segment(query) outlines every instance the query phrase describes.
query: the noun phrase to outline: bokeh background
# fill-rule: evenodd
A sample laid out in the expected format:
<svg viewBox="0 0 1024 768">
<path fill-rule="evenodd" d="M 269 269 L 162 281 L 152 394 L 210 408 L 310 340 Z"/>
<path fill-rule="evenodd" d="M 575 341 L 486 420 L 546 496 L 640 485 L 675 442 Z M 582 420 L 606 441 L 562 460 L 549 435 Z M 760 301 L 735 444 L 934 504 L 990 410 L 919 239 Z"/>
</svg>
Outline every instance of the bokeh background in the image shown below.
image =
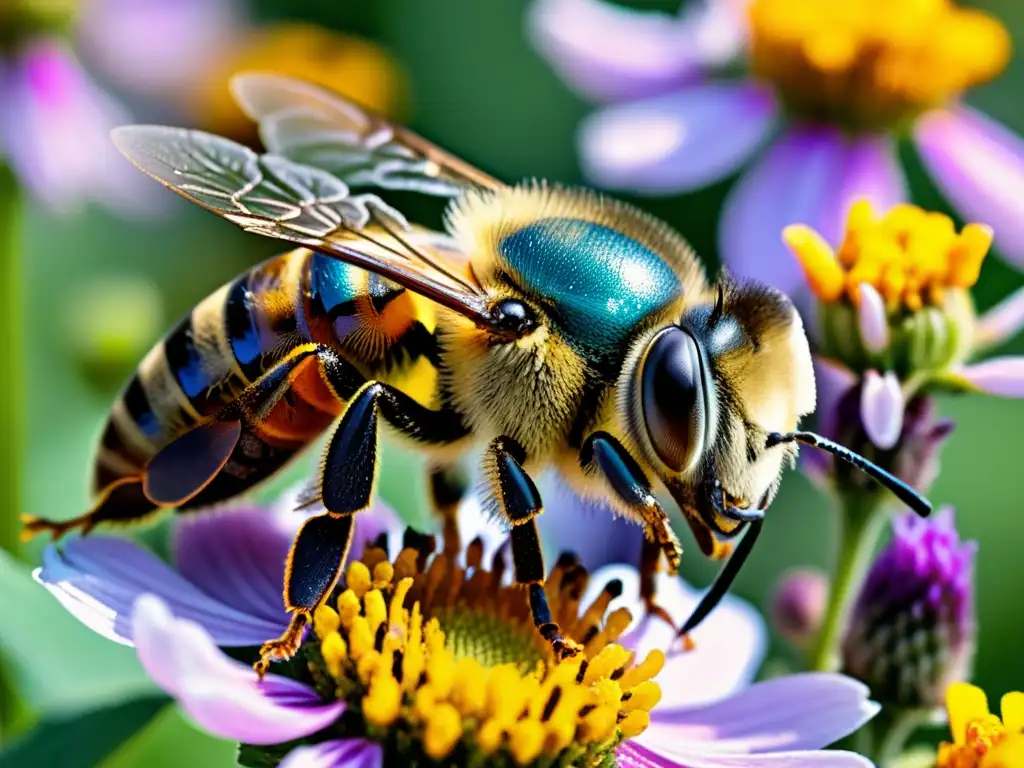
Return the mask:
<svg viewBox="0 0 1024 768">
<path fill-rule="evenodd" d="M 82 61 L 141 120 L 168 120 L 245 133 L 228 108 L 222 70 L 241 61 L 265 69 L 296 67 L 306 74 L 327 73 L 428 137 L 503 179 L 541 177 L 574 184 L 580 180 L 574 149 L 574 129 L 588 107 L 565 89 L 529 45 L 524 34 L 524 3 L 517 0 L 352 0 L 254 0 L 234 8 L 224 30 L 185 29 L 211 56 L 207 65 L 165 99 L 159 89 L 104 75 L 97 51 L 82 51 Z M 27 198 L 18 217 L 23 317 L 17 336 L 25 356 L 24 440 L 0 443 L 0 452 L 21 457 L 23 510 L 0 508 L 6 526 L 19 511 L 64 518 L 85 508 L 93 443 L 121 380 L 154 340 L 190 307 L 235 274 L 275 251 L 275 245 L 244 234 L 167 193 L 157 192 L 148 215 L 124 214 L 96 204 L 65 212 Z M 956 507 L 962 536 L 978 540 L 977 590 L 980 630 L 975 679 L 993 697 L 1024 685 L 1024 590 L 1020 589 L 1024 520 L 1024 405 L 1019 401 L 963 397 L 941 400 L 941 409 L 959 425 L 943 454 L 943 470 L 931 496 Z M 33 541 L 16 556 L 0 552 L 0 652 L 30 714 L 46 722 L 113 705 L 153 691 L 129 649 L 109 644 L 76 622 L 30 577 L 43 545 Z M 827 566 L 831 559 L 835 520 L 826 497 L 793 472 L 773 507 L 761 542 L 737 583 L 736 591 L 763 609 L 779 573 L 795 565 Z M 120 718 L 127 737 L 136 721 L 149 723 L 104 760 L 104 766 L 233 765 L 234 747 L 193 730 L 171 706 L 151 710 L 134 708 Z M 713 270 L 716 265 L 715 224 L 729 180 L 697 194 L 637 200 L 642 206 L 681 229 Z M 972 93 L 972 102 L 1020 133 L 1024 131 L 1024 63 L 1018 55 L 1002 78 Z M 379 490 L 409 521 L 423 521 L 417 458 L 393 449 L 388 454 Z M 983 310 L 1024 283 L 1024 278 L 998 259 L 987 260 L 976 295 Z M 121 741 L 86 722 L 54 730 L 53 754 L 70 761 L 69 743 L 86 759 L 89 744 Z M 318 37 L 288 64 L 297 47 L 285 37 L 268 40 L 266 32 L 292 19 L 352 37 Z M 951 212 L 907 146 L 903 148 L 914 200 L 925 207 Z M 1024 44 L 1024 5 L 1017 0 L 979 2 L 1006 22 L 1019 48 Z M 707 584 L 714 570 L 696 556 L 685 557 L 684 575 L 697 584 Z M 635 7 L 675 11 L 676 0 L 633 0 Z M 141 535 L 161 548 L 167 521 Z M 776 645 L 771 666 L 791 662 L 783 645 Z M 66 152 L 77 139 L 71 131 L 54 150 Z M 263 33 L 262 45 L 237 47 Z M 0 104 L 0 116 L 16 106 L 9 100 Z M 424 206 L 423 216 L 437 216 L 437 206 Z M 1005 352 L 1024 352 L 1022 339 Z M 5 349 L 0 366 L 12 365 Z"/>
</svg>

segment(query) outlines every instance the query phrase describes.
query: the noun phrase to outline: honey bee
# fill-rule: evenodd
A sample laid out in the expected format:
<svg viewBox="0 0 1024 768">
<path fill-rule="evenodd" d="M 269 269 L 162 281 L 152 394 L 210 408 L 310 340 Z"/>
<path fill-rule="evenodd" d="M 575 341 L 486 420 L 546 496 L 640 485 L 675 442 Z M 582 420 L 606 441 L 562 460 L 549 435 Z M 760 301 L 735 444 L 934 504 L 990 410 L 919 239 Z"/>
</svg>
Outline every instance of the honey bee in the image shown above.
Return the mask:
<svg viewBox="0 0 1024 768">
<path fill-rule="evenodd" d="M 771 288 L 724 277 L 711 284 L 682 236 L 638 209 L 592 192 L 533 183 L 508 186 L 407 131 L 311 84 L 276 76 L 244 75 L 232 84 L 239 103 L 258 123 L 267 155 L 211 134 L 176 128 L 134 125 L 114 132 L 115 143 L 139 168 L 177 193 L 250 231 L 300 246 L 251 270 L 204 300 L 146 357 L 112 409 L 98 452 L 94 476 L 98 502 L 89 513 L 64 523 L 29 518 L 28 530 L 55 533 L 139 520 L 165 508 L 190 510 L 222 503 L 268 478 L 336 421 L 310 502 L 321 501 L 326 511 L 307 519 L 295 538 L 286 567 L 283 604 L 293 619 L 284 635 L 263 645 L 257 670 L 293 655 L 313 612 L 335 587 L 353 534 L 353 519 L 374 497 L 382 425 L 428 455 L 433 504 L 452 537 L 454 508 L 467 489 L 458 462 L 472 448 L 483 446 L 483 469 L 495 511 L 509 526 L 515 578 L 527 591 L 535 625 L 560 656 L 578 651 L 550 618 L 536 518 L 544 509 L 533 476 L 552 467 L 581 495 L 602 498 L 646 530 L 641 566 L 644 599 L 658 613 L 652 575 L 664 558 L 674 574 L 682 553 L 656 492 L 665 489 L 679 507 L 705 556 L 724 558 L 741 531 L 747 534 L 681 632 L 691 631 L 720 599 L 753 546 L 797 443 L 811 443 L 859 465 L 923 515 L 931 509 L 927 500 L 880 468 L 817 435 L 795 430 L 815 405 L 815 381 L 806 333 L 790 299 Z M 398 191 L 451 197 L 443 233 L 411 224 L 377 192 Z"/>
</svg>

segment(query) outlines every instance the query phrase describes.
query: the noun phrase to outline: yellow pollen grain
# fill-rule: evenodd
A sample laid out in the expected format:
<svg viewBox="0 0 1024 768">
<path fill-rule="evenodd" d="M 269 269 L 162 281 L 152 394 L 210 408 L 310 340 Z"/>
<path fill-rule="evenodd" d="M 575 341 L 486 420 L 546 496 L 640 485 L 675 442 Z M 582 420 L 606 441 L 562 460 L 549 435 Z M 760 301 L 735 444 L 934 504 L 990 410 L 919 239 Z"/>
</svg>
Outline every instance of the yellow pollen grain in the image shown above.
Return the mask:
<svg viewBox="0 0 1024 768">
<path fill-rule="evenodd" d="M 379 588 L 382 588 L 390 585 L 394 577 L 394 568 L 390 562 L 386 561 L 382 561 L 373 567 L 373 585 Z"/>
<path fill-rule="evenodd" d="M 433 708 L 424 726 L 423 745 L 427 755 L 436 760 L 446 757 L 454 748 L 462 736 L 463 731 L 462 720 L 456 708 L 450 704 L 442 703 Z"/>
<path fill-rule="evenodd" d="M 534 720 L 524 720 L 515 724 L 509 731 L 509 748 L 515 762 L 520 765 L 526 765 L 532 762 L 539 756 L 544 745 L 545 735 L 543 727 L 540 723 Z"/>
<path fill-rule="evenodd" d="M 353 618 L 349 631 L 349 655 L 357 662 L 361 659 L 364 654 L 373 650 L 374 636 L 365 617 L 360 615 Z"/>
<path fill-rule="evenodd" d="M 631 690 L 629 699 L 623 703 L 622 710 L 625 712 L 631 712 L 637 710 L 649 711 L 660 701 L 661 697 L 660 687 L 652 681 L 648 680 L 639 684 Z"/>
<path fill-rule="evenodd" d="M 325 636 L 321 644 L 321 652 L 326 666 L 331 675 L 339 678 L 343 662 L 347 659 L 347 647 L 343 638 L 336 632 Z"/>
<path fill-rule="evenodd" d="M 852 205 L 843 239 L 835 253 L 819 234 L 802 225 L 789 226 L 784 232 L 784 240 L 800 261 L 809 285 L 820 301 L 830 303 L 845 299 L 855 306 L 859 304 L 861 284 L 871 285 L 883 298 L 887 311 L 918 311 L 926 305 L 941 305 L 949 290 L 966 290 L 973 286 L 979 277 L 982 264 L 992 244 L 992 229 L 981 224 L 968 224 L 957 234 L 953 221 L 943 214 L 927 212 L 911 204 L 899 204 L 877 218 L 865 201 Z"/>
<path fill-rule="evenodd" d="M 650 723 L 650 714 L 646 711 L 638 710 L 634 710 L 627 715 L 619 724 L 619 728 L 624 738 L 628 739 L 636 737 L 648 727 Z"/>
<path fill-rule="evenodd" d="M 498 720 L 492 719 L 485 722 L 478 730 L 476 736 L 477 745 L 484 756 L 490 756 L 502 746 L 505 735 L 505 727 Z"/>
<path fill-rule="evenodd" d="M 383 595 L 379 589 L 371 589 L 364 596 L 364 614 L 368 623 L 370 631 L 375 635 L 379 627 L 387 619 L 387 610 Z"/>
<path fill-rule="evenodd" d="M 338 610 L 341 626 L 347 630 L 351 628 L 354 618 L 360 614 L 362 610 L 359 598 L 352 589 L 347 589 L 338 599 Z"/>
<path fill-rule="evenodd" d="M 463 716 L 474 717 L 485 711 L 487 700 L 486 671 L 475 659 L 463 658 L 456 663 L 452 689 L 450 697 L 452 702 Z"/>
<path fill-rule="evenodd" d="M 368 723 L 378 726 L 387 726 L 396 720 L 400 713 L 401 701 L 401 691 L 397 681 L 391 676 L 387 674 L 377 674 L 370 683 L 368 693 L 363 697 L 362 704 L 363 714 Z"/>
<path fill-rule="evenodd" d="M 618 669 L 628 663 L 630 652 L 620 645 L 607 645 L 596 656 L 591 659 L 584 677 L 584 684 L 589 685 L 603 678 L 608 678 Z"/>
<path fill-rule="evenodd" d="M 349 589 L 354 593 L 357 598 L 361 598 L 369 590 L 372 585 L 372 581 L 369 569 L 365 564 L 360 561 L 353 561 L 349 566 L 346 575 L 346 583 Z"/>
<path fill-rule="evenodd" d="M 626 671 L 619 682 L 624 689 L 628 690 L 645 680 L 653 678 L 659 674 L 665 665 L 665 653 L 659 649 L 654 649 L 648 653 L 643 662 Z"/>
<path fill-rule="evenodd" d="M 822 3 L 803 0 L 753 0 L 748 11 L 752 68 L 757 77 L 772 84 L 787 104 L 802 117 L 828 120 L 850 128 L 874 131 L 893 128 L 927 110 L 947 103 L 964 90 L 994 78 L 1005 68 L 1011 57 L 1011 39 L 1005 27 L 993 17 L 977 9 L 962 7 L 949 0 L 831 0 Z"/>
<path fill-rule="evenodd" d="M 321 604 L 314 612 L 313 620 L 314 624 L 314 629 L 318 637 L 322 640 L 331 635 L 337 632 L 340 626 L 340 618 L 337 612 L 326 604 Z"/>
<path fill-rule="evenodd" d="M 608 707 L 598 707 L 585 716 L 583 723 L 583 737 L 589 742 L 601 742 L 613 737 L 617 724 L 617 711 Z"/>
<path fill-rule="evenodd" d="M 439 698 L 445 699 L 449 696 L 454 683 L 455 671 L 455 663 L 450 651 L 441 648 L 441 652 L 431 654 L 427 662 L 426 668 L 428 680 Z"/>
<path fill-rule="evenodd" d="M 403 634 L 408 629 L 409 613 L 404 607 L 404 602 L 413 584 L 413 578 L 404 578 L 397 583 L 390 603 L 388 620 L 389 624 L 392 629 L 401 628 Z"/>
</svg>

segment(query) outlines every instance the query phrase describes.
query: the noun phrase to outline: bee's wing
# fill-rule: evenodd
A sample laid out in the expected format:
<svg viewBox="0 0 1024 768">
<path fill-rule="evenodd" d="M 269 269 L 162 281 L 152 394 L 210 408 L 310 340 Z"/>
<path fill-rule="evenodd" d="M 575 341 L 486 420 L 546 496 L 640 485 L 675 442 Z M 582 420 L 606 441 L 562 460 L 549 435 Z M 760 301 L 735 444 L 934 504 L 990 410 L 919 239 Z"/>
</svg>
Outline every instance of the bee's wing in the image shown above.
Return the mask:
<svg viewBox="0 0 1024 768">
<path fill-rule="evenodd" d="M 327 170 L 354 188 L 371 187 L 393 190 L 405 190 L 440 196 L 454 196 L 467 187 L 496 188 L 502 186 L 500 182 L 410 131 L 395 125 L 334 93 L 304 81 L 277 75 L 249 73 L 234 77 L 231 84 L 236 101 L 259 126 L 260 136 L 267 150 L 303 164 Z"/>
<path fill-rule="evenodd" d="M 379 274 L 464 315 L 483 327 L 493 326 L 484 292 L 473 276 L 466 259 L 450 238 L 437 232 L 409 225 L 401 214 L 374 194 L 352 194 L 347 184 L 326 170 L 303 165 L 277 155 L 260 155 L 236 142 L 204 132 L 159 126 L 129 126 L 116 129 L 112 135 L 115 145 L 140 169 L 175 192 L 251 232 L 290 241 Z"/>
</svg>

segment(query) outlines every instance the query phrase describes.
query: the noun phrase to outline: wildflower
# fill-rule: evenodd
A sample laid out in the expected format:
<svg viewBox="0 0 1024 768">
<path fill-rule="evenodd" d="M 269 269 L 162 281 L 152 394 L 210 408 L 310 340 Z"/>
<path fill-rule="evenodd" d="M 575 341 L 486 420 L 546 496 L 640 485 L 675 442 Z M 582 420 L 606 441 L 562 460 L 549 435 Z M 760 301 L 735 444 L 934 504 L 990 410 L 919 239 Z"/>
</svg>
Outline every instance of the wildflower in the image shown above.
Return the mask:
<svg viewBox="0 0 1024 768">
<path fill-rule="evenodd" d="M 1024 693 L 1012 692 L 1003 696 L 1001 702 L 1001 718 L 989 712 L 986 694 L 980 689 L 963 681 L 950 685 L 946 693 L 946 703 L 953 743 L 944 742 L 939 746 L 936 768 L 1016 768 L 1024 763 Z"/>
<path fill-rule="evenodd" d="M 647 192 L 687 191 L 701 188 L 736 171 L 777 133 L 770 145 L 732 189 L 720 220 L 719 240 L 725 262 L 737 273 L 761 279 L 791 294 L 801 283 L 778 242 L 777 232 L 794 221 L 805 221 L 835 242 L 851 203 L 863 197 L 885 209 L 906 197 L 906 182 L 896 154 L 896 139 L 909 135 L 935 181 L 965 216 L 993 224 L 1001 252 L 1018 263 L 1024 262 L 1024 228 L 1019 191 L 1024 185 L 1024 140 L 959 101 L 961 94 L 1001 74 L 1010 58 L 1010 37 L 1002 25 L 984 12 L 947 1 L 855 0 L 808 4 L 799 0 L 753 0 L 728 4 L 741 10 L 747 44 L 747 78 L 715 76 L 706 56 L 683 70 L 661 52 L 687 46 L 690 25 L 651 14 L 612 12 L 601 0 L 536 0 L 530 20 L 537 45 L 569 82 L 589 94 L 615 101 L 584 120 L 578 136 L 584 174 L 601 186 Z M 593 45 L 580 43 L 592 28 Z"/>
<path fill-rule="evenodd" d="M 826 576 L 816 569 L 800 568 L 790 570 L 782 575 L 771 599 L 769 613 L 772 625 L 779 635 L 796 647 L 806 647 L 821 627 L 827 601 L 828 583 Z"/>
<path fill-rule="evenodd" d="M 81 57 L 105 79 L 120 86 L 141 83 L 137 91 L 154 94 L 157 83 L 194 81 L 209 60 L 203 53 L 216 50 L 215 37 L 223 35 L 230 18 L 227 0 L 96 0 L 86 3 L 24 3 L 16 6 L 10 28 L 26 32 L 0 43 L 0 102 L 3 106 L 0 128 L 0 154 L 6 154 L 20 181 L 36 199 L 60 211 L 74 210 L 82 201 L 94 201 L 131 213 L 155 211 L 159 203 L 151 188 L 145 188 L 108 139 L 111 128 L 131 121 L 127 108 L 95 82 L 80 61 Z"/>
<path fill-rule="evenodd" d="M 505 585 L 502 550 L 487 564 L 481 543 L 466 549 L 464 570 L 450 552 L 427 556 L 425 549 L 406 548 L 392 561 L 378 545 L 356 549 L 343 584 L 317 615 L 296 662 L 276 666 L 260 683 L 251 668 L 222 654 L 215 645 L 252 645 L 282 628 L 278 587 L 287 539 L 279 516 L 251 510 L 203 517 L 177 525 L 175 548 L 180 574 L 129 542 L 94 537 L 71 541 L 60 551 L 49 549 L 39 577 L 85 624 L 136 647 L 141 663 L 158 684 L 176 698 L 194 722 L 211 733 L 244 743 L 239 759 L 246 763 L 285 754 L 283 765 L 380 765 L 424 756 L 463 766 L 472 760 L 503 759 L 518 765 L 547 764 L 695 765 L 720 766 L 789 760 L 788 765 L 867 766 L 867 761 L 849 753 L 815 751 L 859 726 L 877 711 L 862 685 L 836 675 L 803 675 L 755 685 L 712 704 L 703 703 L 682 673 L 693 657 L 726 675 L 729 665 L 749 666 L 714 641 L 739 632 L 761 633 L 750 611 L 734 599 L 696 632 L 697 652 L 682 653 L 662 641 L 674 631 L 652 616 L 633 623 L 622 601 L 637 588 L 635 571 L 618 601 L 612 571 L 589 575 L 569 558 L 561 559 L 549 580 L 552 608 L 565 629 L 584 643 L 583 657 L 559 664 L 535 632 L 520 590 Z M 678 618 L 692 608 L 697 596 L 666 584 L 664 605 Z M 374 538 L 376 545 L 399 534 Z"/>
<path fill-rule="evenodd" d="M 975 619 L 973 599 L 973 565 L 976 543 L 961 541 L 955 528 L 953 511 L 946 507 L 926 521 L 906 514 L 893 518 L 893 538 L 873 564 L 855 604 L 842 646 L 844 672 L 867 683 L 881 703 L 905 709 L 932 709 L 940 706 L 947 686 L 968 676 L 975 646 Z"/>
</svg>

